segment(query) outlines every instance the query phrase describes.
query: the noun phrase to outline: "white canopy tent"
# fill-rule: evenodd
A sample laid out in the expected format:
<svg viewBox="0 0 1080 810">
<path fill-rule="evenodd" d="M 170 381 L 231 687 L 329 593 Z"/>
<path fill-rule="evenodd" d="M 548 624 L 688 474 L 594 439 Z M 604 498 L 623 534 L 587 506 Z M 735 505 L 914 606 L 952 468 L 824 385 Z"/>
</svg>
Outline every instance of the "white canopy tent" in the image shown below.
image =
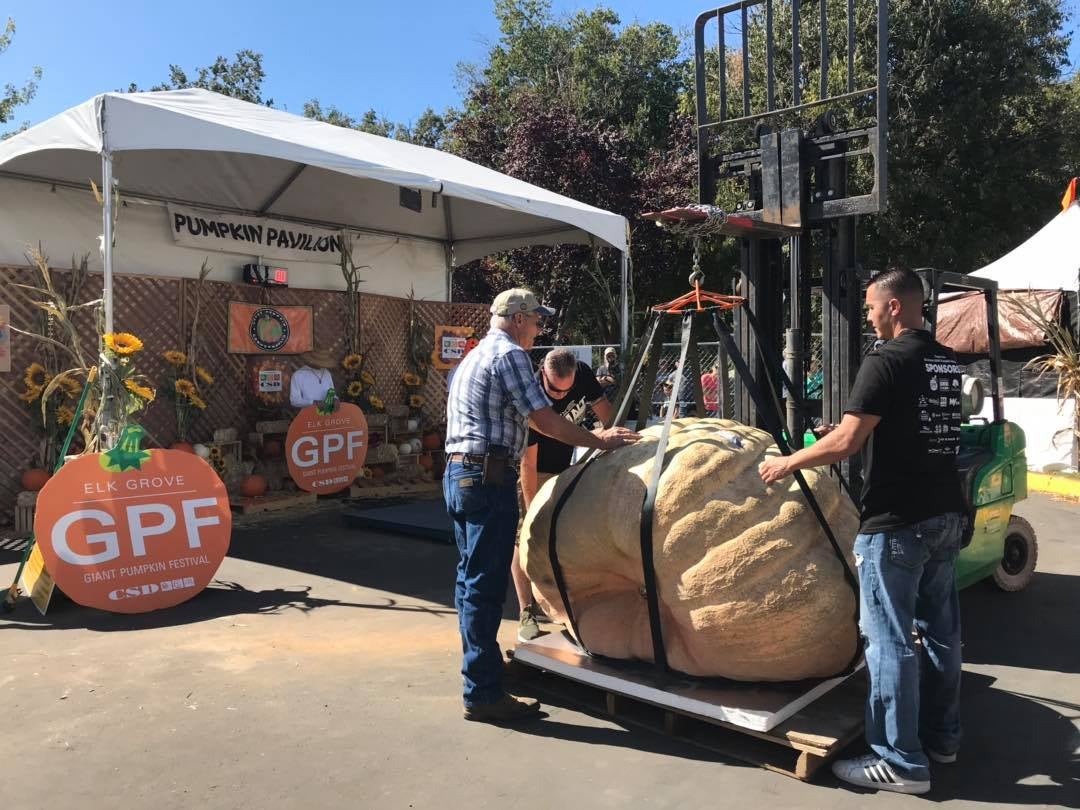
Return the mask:
<svg viewBox="0 0 1080 810">
<path fill-rule="evenodd" d="M 330 125 L 199 89 L 100 95 L 0 143 L 0 177 L 87 188 L 89 178 L 100 177 L 103 189 L 112 188 L 115 173 L 121 198 L 203 206 L 218 211 L 441 243 L 445 248 L 447 271 L 446 294 L 449 301 L 452 266 L 504 250 L 530 245 L 578 243 L 608 246 L 622 252 L 622 344 L 627 343 L 627 222 L 623 216 L 598 209 L 436 150 Z M 112 328 L 112 195 L 105 195 L 103 260 L 107 327 Z M 413 207 L 406 207 L 399 196 L 401 188 L 413 191 Z M 420 210 L 414 210 L 418 191 Z"/>
<path fill-rule="evenodd" d="M 972 274 L 997 281 L 1001 290 L 1018 289 L 1080 291 L 1080 203 L 1074 202 L 1029 239 L 999 259 Z"/>
<path fill-rule="evenodd" d="M 972 274 L 997 281 L 1001 290 L 1060 290 L 1080 297 L 1080 203 L 1074 202 L 1030 238 L 1002 257 Z M 1033 469 L 1047 471 L 1076 468 L 1080 449 L 1074 436 L 1075 403 L 1068 401 L 1060 402 L 1054 397 L 1005 397 L 1005 409 L 1009 418 L 1021 426 L 1026 435 L 1028 464 Z M 989 404 L 983 415 L 989 415 Z"/>
</svg>

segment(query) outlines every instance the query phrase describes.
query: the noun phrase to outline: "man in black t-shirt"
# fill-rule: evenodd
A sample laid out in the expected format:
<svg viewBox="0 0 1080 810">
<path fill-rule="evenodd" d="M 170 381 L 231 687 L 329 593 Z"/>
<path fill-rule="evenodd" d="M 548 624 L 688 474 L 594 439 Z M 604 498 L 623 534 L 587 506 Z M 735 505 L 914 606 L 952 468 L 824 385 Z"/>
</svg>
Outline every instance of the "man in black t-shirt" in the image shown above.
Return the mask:
<svg viewBox="0 0 1080 810">
<path fill-rule="evenodd" d="M 609 427 L 614 416 L 614 407 L 605 397 L 601 386 L 589 365 L 579 361 L 573 353 L 566 349 L 555 349 L 546 355 L 536 376 L 543 389 L 552 402 L 552 409 L 574 424 L 581 425 L 590 408 L 601 421 L 604 427 Z M 571 465 L 574 448 L 548 436 L 530 429 L 527 448 L 521 462 L 520 481 L 522 500 L 521 519 L 541 485 Z M 529 641 L 537 637 L 540 633 L 529 580 L 520 565 L 518 551 L 515 547 L 511 571 L 521 611 L 519 623 L 519 641 Z"/>
<path fill-rule="evenodd" d="M 874 277 L 866 291 L 867 318 L 883 343 L 863 359 L 841 423 L 815 444 L 788 457 L 771 457 L 759 466 L 764 483 L 775 483 L 795 471 L 837 462 L 861 450 L 864 473 L 860 527 L 854 549 L 860 584 L 860 628 L 866 640 L 865 654 L 870 682 L 865 733 L 872 754 L 835 763 L 832 770 L 839 778 L 867 788 L 922 794 L 930 789 L 929 759 L 942 763 L 955 761 L 960 741 L 959 696 L 961 662 L 959 609 L 954 570 L 965 518 L 955 459 L 959 445 L 961 370 L 953 354 L 923 330 L 921 280 L 909 270 L 891 270 Z M 923 684 L 911 630 L 915 624 L 924 649 Z"/>
</svg>

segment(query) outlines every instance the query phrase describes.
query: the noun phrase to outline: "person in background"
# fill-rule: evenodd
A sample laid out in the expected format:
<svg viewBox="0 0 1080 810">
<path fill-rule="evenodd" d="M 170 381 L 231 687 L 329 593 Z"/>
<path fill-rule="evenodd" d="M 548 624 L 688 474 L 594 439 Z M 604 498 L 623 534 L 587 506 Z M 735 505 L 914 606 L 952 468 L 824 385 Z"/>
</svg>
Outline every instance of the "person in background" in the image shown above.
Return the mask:
<svg viewBox="0 0 1080 810">
<path fill-rule="evenodd" d="M 551 401 L 553 410 L 574 424 L 581 425 L 590 407 L 605 428 L 610 427 L 615 414 L 614 406 L 604 395 L 602 386 L 590 367 L 567 349 L 554 349 L 544 357 L 536 378 Z M 526 450 L 522 460 L 520 482 L 522 518 L 540 487 L 548 480 L 571 466 L 575 447 L 531 429 Z M 539 612 L 533 600 L 531 583 L 520 564 L 519 549 L 515 544 L 511 573 L 520 611 L 518 639 L 523 642 L 532 640 L 541 635 L 538 620 Z M 521 520 L 517 531 L 520 537 Z"/>
<path fill-rule="evenodd" d="M 290 403 L 294 408 L 301 409 L 324 399 L 327 393 L 334 385 L 331 369 L 337 368 L 337 361 L 329 351 L 324 349 L 315 349 L 300 355 L 302 365 L 293 373 L 290 384 Z"/>
<path fill-rule="evenodd" d="M 719 414 L 719 362 L 713 364 L 712 369 L 701 375 L 701 383 L 703 394 L 705 412 L 705 416 L 710 417 L 717 417 Z"/>
<path fill-rule="evenodd" d="M 622 370 L 617 351 L 614 347 L 607 347 L 604 351 L 604 363 L 597 368 L 595 376 L 603 391 L 603 395 L 609 402 L 614 403 L 621 383 Z"/>
</svg>

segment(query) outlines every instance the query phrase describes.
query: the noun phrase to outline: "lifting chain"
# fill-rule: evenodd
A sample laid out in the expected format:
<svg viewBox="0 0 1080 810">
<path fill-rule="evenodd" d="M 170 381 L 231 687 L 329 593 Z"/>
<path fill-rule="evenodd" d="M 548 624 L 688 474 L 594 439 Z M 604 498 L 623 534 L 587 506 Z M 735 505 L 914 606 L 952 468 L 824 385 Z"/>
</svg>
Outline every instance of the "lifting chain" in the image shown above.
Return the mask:
<svg viewBox="0 0 1080 810">
<path fill-rule="evenodd" d="M 704 280 L 705 276 L 700 268 L 701 248 L 701 240 L 699 236 L 693 236 L 693 257 L 692 272 L 689 277 L 689 282 L 691 287 L 696 287 Z"/>
</svg>

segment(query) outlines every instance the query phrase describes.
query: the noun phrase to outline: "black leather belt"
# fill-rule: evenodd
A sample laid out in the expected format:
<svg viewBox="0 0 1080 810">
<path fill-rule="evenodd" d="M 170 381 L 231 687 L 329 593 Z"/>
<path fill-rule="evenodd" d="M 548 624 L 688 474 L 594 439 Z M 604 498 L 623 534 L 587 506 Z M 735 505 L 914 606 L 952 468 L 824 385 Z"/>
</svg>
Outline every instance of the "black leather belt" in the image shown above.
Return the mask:
<svg viewBox="0 0 1080 810">
<path fill-rule="evenodd" d="M 485 464 L 485 454 L 457 453 L 449 453 L 446 458 L 448 463 L 459 463 L 481 465 Z M 520 460 L 511 460 L 508 462 L 510 467 L 516 470 L 520 467 Z"/>
<path fill-rule="evenodd" d="M 451 453 L 447 455 L 447 461 L 451 462 L 471 464 L 483 464 L 485 456 L 482 454 L 456 453 Z"/>
</svg>

